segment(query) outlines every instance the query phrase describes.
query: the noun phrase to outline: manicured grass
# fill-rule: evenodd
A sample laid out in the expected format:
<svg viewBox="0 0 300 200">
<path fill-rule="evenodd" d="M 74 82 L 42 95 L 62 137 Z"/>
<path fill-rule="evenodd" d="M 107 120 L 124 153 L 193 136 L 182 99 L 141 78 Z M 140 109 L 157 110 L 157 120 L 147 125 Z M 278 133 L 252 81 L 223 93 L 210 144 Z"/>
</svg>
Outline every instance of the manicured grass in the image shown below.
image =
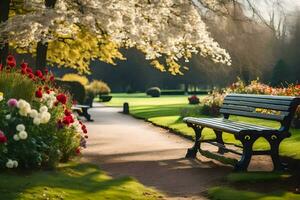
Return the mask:
<svg viewBox="0 0 300 200">
<path fill-rule="evenodd" d="M 126 93 L 114 93 L 113 95 L 112 93 L 113 99 L 109 102 L 105 104 L 108 106 L 114 106 L 114 107 L 118 106 L 122 106 L 124 102 L 128 102 L 130 106 L 135 106 L 133 107 L 139 106 L 143 106 L 150 105 L 148 106 L 163 105 L 183 104 L 187 104 L 188 102 L 187 96 L 182 95 L 162 96 L 158 98 L 155 98 L 148 96 L 144 93 L 124 94 Z"/>
<path fill-rule="evenodd" d="M 122 106 L 124 102 L 128 102 L 130 106 L 130 113 L 135 117 L 144 119 L 153 123 L 160 126 L 168 128 L 172 130 L 190 138 L 194 138 L 194 133 L 192 129 L 187 127 L 185 123 L 182 122 L 182 116 L 181 116 L 185 109 L 197 109 L 197 106 L 189 105 L 187 100 L 188 96 L 162 96 L 158 98 L 147 97 L 145 94 L 113 94 L 113 98 L 111 102 L 107 103 L 107 105 L 112 106 Z M 300 159 L 300 130 L 291 129 L 292 137 L 284 140 L 280 147 L 280 155 L 290 157 L 296 159 Z M 230 118 L 237 121 L 244 121 L 250 123 L 258 124 L 266 126 L 275 127 L 279 127 L 279 124 L 276 122 L 257 119 L 234 116 Z M 269 144 L 265 140 L 261 138 L 255 143 L 254 148 L 257 149 L 269 149 Z M 210 139 L 216 137 L 211 129 L 204 129 L 203 134 L 205 139 Z M 234 139 L 232 134 L 224 134 L 224 141 L 232 143 L 240 143 Z M 209 117 L 199 113 L 195 116 L 200 117 Z M 204 97 L 200 96 L 200 100 Z"/>
<path fill-rule="evenodd" d="M 43 200 L 48 199 L 63 200 L 80 200 L 84 199 L 89 200 L 112 199 L 138 199 L 142 200 L 155 199 L 159 199 L 163 197 L 160 194 L 153 190 L 145 187 L 132 178 L 128 177 L 113 179 L 108 176 L 95 165 L 87 164 L 80 164 L 72 163 L 70 164 L 63 164 L 55 171 L 49 171 L 27 172 L 18 173 L 10 171 L 5 171 L 0 173 L 0 199 L 7 200 L 21 199 L 24 200 Z"/>
<path fill-rule="evenodd" d="M 212 200 L 237 200 L 235 199 L 241 200 L 298 200 L 300 199 L 300 195 L 291 192 L 283 191 L 278 191 L 266 194 L 266 193 L 255 192 L 242 190 L 237 190 L 233 188 L 229 187 L 216 187 L 209 189 L 208 194 Z"/>
</svg>

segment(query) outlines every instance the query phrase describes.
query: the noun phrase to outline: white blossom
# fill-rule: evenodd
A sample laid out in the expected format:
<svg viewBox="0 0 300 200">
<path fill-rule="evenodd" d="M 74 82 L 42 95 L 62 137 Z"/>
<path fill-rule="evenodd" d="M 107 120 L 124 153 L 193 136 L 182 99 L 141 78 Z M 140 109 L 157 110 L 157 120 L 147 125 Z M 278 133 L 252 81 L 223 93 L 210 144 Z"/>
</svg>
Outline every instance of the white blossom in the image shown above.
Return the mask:
<svg viewBox="0 0 300 200">
<path fill-rule="evenodd" d="M 25 127 L 24 124 L 19 124 L 16 126 L 16 130 L 20 132 L 23 131 L 25 131 Z"/>
<path fill-rule="evenodd" d="M 203 56 L 211 58 L 215 62 L 220 62 L 230 65 L 231 59 L 227 51 L 220 47 L 218 43 L 213 39 L 208 31 L 206 26 L 201 17 L 195 0 L 155 0 L 151 1 L 145 0 L 76 0 L 58 0 L 55 9 L 44 9 L 44 1 L 30 0 L 25 1 L 31 6 L 33 11 L 23 15 L 17 15 L 11 18 L 0 27 L 0 35 L 3 35 L 4 41 L 12 41 L 17 47 L 30 48 L 38 41 L 46 42 L 56 40 L 58 36 L 72 38 L 76 39 L 76 34 L 82 27 L 88 31 L 93 33 L 100 38 L 106 36 L 119 47 L 134 47 L 144 52 L 147 59 L 156 59 L 165 54 L 170 60 L 177 60 L 183 58 L 187 61 L 192 53 L 198 53 Z M 219 9 L 218 1 L 214 0 L 202 0 L 201 2 L 208 7 L 215 9 Z"/>
<path fill-rule="evenodd" d="M 26 131 L 20 131 L 18 135 L 21 140 L 23 140 L 27 139 L 28 135 Z"/>
</svg>

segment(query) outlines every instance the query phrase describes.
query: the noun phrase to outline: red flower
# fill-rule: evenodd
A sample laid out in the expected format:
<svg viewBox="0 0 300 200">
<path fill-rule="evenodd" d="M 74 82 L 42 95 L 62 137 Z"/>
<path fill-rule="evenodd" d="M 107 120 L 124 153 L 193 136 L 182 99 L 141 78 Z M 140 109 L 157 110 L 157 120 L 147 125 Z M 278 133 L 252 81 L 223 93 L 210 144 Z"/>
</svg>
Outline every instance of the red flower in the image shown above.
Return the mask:
<svg viewBox="0 0 300 200">
<path fill-rule="evenodd" d="M 3 66 L 0 62 L 0 71 L 2 71 L 3 67 Z"/>
<path fill-rule="evenodd" d="M 65 116 L 71 116 L 72 113 L 68 110 L 66 109 L 64 112 Z"/>
<path fill-rule="evenodd" d="M 35 73 L 35 75 L 41 79 L 43 78 L 43 73 L 39 70 L 38 69 Z"/>
<path fill-rule="evenodd" d="M 38 98 L 42 98 L 43 94 L 42 95 L 42 90 L 40 89 L 35 92 L 35 96 Z"/>
<path fill-rule="evenodd" d="M 28 63 L 23 62 L 21 65 L 21 68 L 25 70 L 26 70 L 27 66 L 28 68 Z"/>
<path fill-rule="evenodd" d="M 0 132 L 0 143 L 6 143 L 7 142 L 7 138 L 1 130 Z"/>
<path fill-rule="evenodd" d="M 13 67 L 17 66 L 16 65 L 16 61 L 15 58 L 11 55 L 9 55 L 6 60 L 8 66 Z"/>
<path fill-rule="evenodd" d="M 55 76 L 51 75 L 49 80 L 52 81 L 54 81 L 54 77 Z"/>
<path fill-rule="evenodd" d="M 80 147 L 77 147 L 76 151 L 75 151 L 77 155 L 80 155 L 81 152 Z"/>
<path fill-rule="evenodd" d="M 30 73 L 29 72 L 28 76 L 30 79 L 34 79 L 34 74 Z"/>
<path fill-rule="evenodd" d="M 33 72 L 31 68 L 29 67 L 26 68 L 27 73 L 32 73 Z"/>
<path fill-rule="evenodd" d="M 47 69 L 44 70 L 44 71 L 46 75 L 48 74 L 49 70 Z"/>
<path fill-rule="evenodd" d="M 62 122 L 66 125 L 70 125 L 71 124 L 75 121 L 74 120 L 72 116 L 66 116 L 64 117 Z"/>
<path fill-rule="evenodd" d="M 57 95 L 56 100 L 57 98 L 57 101 L 63 104 L 66 104 L 67 100 L 67 96 L 66 95 L 61 93 L 62 94 Z"/>
</svg>

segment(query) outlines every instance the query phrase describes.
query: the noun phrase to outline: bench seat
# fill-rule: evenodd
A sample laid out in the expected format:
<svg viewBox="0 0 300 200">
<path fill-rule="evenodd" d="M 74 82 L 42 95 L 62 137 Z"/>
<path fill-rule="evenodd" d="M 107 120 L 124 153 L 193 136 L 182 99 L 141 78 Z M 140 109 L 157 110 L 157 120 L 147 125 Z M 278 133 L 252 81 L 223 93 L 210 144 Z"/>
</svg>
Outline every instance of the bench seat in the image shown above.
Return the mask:
<svg viewBox="0 0 300 200">
<path fill-rule="evenodd" d="M 273 132 L 278 130 L 276 129 L 264 126 L 250 124 L 248 123 L 232 121 L 227 119 L 221 118 L 202 118 L 186 117 L 188 118 L 184 118 L 184 122 L 198 125 L 213 129 L 218 131 L 222 131 L 234 134 L 238 134 L 242 132 L 264 132 L 269 131 Z"/>
</svg>

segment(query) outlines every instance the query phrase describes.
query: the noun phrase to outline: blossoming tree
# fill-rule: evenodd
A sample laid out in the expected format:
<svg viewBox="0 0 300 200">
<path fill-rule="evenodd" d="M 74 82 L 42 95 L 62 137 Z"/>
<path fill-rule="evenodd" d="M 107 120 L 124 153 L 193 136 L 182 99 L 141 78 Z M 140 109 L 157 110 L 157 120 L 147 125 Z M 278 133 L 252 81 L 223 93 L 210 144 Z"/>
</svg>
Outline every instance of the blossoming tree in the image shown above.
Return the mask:
<svg viewBox="0 0 300 200">
<path fill-rule="evenodd" d="M 163 71 L 167 70 L 174 74 L 180 73 L 180 65 L 178 64 L 180 59 L 189 60 L 194 53 L 198 53 L 204 57 L 208 57 L 214 61 L 230 65 L 231 61 L 228 53 L 218 45 L 210 35 L 205 24 L 201 18 L 199 6 L 203 6 L 215 9 L 222 9 L 218 0 L 179 0 L 175 1 L 171 0 L 134 0 L 130 1 L 122 0 L 57 0 L 53 9 L 46 7 L 44 0 L 24 0 L 24 7 L 29 11 L 21 15 L 15 15 L 0 26 L 0 35 L 2 35 L 2 43 L 8 42 L 17 49 L 28 52 L 36 53 L 36 46 L 39 41 L 49 44 L 47 58 L 50 62 L 55 63 L 61 66 L 66 66 L 75 68 L 82 72 L 89 72 L 88 68 L 90 60 L 97 59 L 113 64 L 116 59 L 123 59 L 122 55 L 119 51 L 120 48 L 136 48 L 145 53 L 146 58 L 152 60 L 152 65 Z M 165 58 L 166 63 L 162 63 L 161 57 Z"/>
</svg>

